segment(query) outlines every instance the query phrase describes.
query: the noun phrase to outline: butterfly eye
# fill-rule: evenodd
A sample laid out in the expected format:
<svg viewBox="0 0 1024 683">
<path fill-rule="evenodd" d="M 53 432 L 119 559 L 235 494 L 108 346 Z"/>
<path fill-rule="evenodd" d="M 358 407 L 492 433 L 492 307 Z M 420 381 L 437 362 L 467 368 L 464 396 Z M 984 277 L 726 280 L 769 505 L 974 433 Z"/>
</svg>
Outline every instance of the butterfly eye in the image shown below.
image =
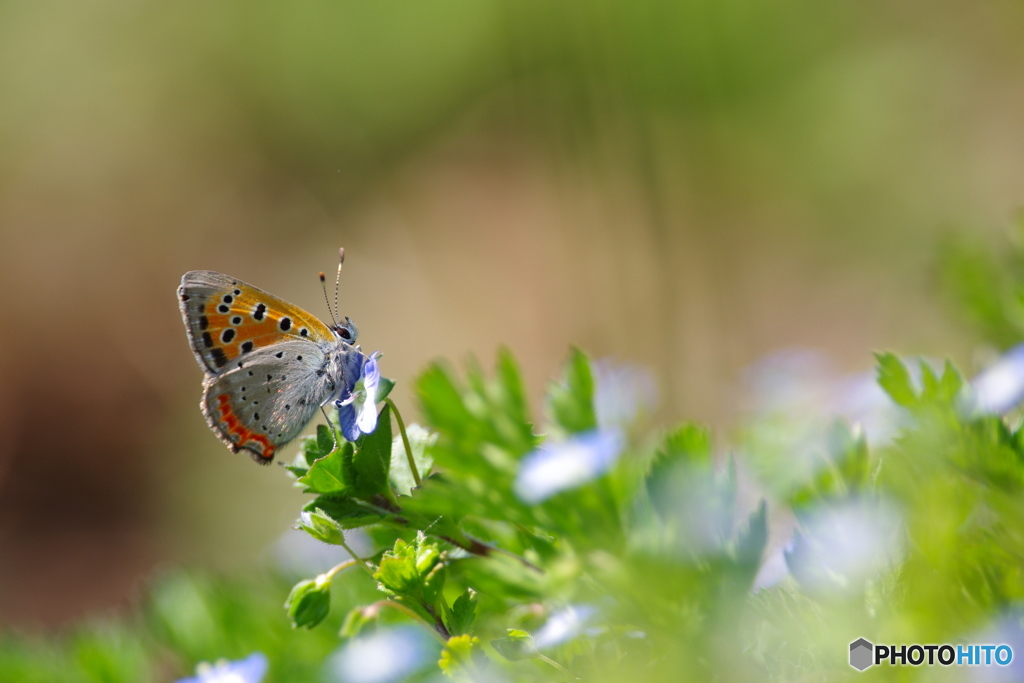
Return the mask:
<svg viewBox="0 0 1024 683">
<path fill-rule="evenodd" d="M 343 327 L 339 329 L 339 333 L 342 338 L 346 340 L 351 340 L 351 335 L 349 331 L 345 328 Z"/>
</svg>

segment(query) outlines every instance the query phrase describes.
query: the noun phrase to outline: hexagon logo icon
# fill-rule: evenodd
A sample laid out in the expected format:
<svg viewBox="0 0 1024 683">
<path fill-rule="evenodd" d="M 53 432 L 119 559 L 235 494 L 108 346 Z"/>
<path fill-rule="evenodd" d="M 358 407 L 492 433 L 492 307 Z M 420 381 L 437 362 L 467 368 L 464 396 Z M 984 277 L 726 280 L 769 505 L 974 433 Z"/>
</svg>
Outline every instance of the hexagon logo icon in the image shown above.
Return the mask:
<svg viewBox="0 0 1024 683">
<path fill-rule="evenodd" d="M 850 644 L 849 665 L 859 671 L 863 671 L 873 665 L 873 644 L 861 637 Z"/>
</svg>

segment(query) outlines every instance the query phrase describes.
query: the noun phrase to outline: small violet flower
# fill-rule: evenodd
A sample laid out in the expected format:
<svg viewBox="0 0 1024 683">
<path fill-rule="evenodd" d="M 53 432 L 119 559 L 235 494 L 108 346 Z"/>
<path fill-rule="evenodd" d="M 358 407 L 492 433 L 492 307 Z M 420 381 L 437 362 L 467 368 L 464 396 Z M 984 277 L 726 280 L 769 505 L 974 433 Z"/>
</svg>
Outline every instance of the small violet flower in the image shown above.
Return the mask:
<svg viewBox="0 0 1024 683">
<path fill-rule="evenodd" d="M 380 375 L 377 361 L 381 354 L 377 352 L 368 357 L 358 351 L 351 354 L 346 362 L 346 377 L 357 377 L 351 386 L 343 387 L 339 399 L 335 403 L 338 413 L 338 417 L 343 436 L 349 441 L 354 441 L 362 434 L 370 433 L 375 429 L 377 421 L 376 398 Z"/>
<path fill-rule="evenodd" d="M 197 676 L 178 680 L 177 683 L 260 683 L 267 672 L 268 666 L 267 658 L 261 653 L 257 652 L 244 659 L 234 662 L 220 660 L 213 665 L 203 662 L 197 666 Z"/>
<path fill-rule="evenodd" d="M 513 487 L 519 498 L 529 504 L 539 503 L 559 492 L 577 487 L 597 477 L 613 465 L 621 452 L 623 441 L 621 434 L 615 430 L 596 430 L 575 436 L 563 442 L 553 445 L 545 445 L 528 454 L 523 459 Z"/>
</svg>

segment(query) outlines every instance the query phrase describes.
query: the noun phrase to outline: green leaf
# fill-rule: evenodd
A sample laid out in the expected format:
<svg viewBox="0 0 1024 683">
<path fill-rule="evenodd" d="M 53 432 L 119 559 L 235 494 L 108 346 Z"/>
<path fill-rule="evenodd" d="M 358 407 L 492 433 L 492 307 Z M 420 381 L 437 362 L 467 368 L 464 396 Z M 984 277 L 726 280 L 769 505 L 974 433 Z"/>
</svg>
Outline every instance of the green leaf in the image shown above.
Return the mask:
<svg viewBox="0 0 1024 683">
<path fill-rule="evenodd" d="M 376 394 L 374 402 L 377 403 L 383 402 L 391 392 L 396 383 L 394 380 L 384 377 L 380 377 L 378 382 Z"/>
<path fill-rule="evenodd" d="M 447 367 L 434 363 L 417 379 L 416 391 L 419 398 L 424 416 L 428 424 L 442 430 L 457 433 L 463 426 L 475 420 L 464 404 L 460 392 Z"/>
<path fill-rule="evenodd" d="M 353 444 L 343 441 L 341 447 L 326 456 L 314 461 L 306 474 L 298 479 L 299 483 L 304 485 L 312 492 L 322 494 L 343 492 L 349 489 L 350 485 L 345 471 L 346 467 L 346 461 L 351 459 L 353 451 Z"/>
<path fill-rule="evenodd" d="M 767 518 L 767 508 L 766 501 L 762 500 L 757 509 L 750 517 L 745 528 L 741 530 L 736 543 L 736 557 L 737 563 L 751 571 L 751 579 L 761 563 L 761 559 L 767 544 L 768 535 Z"/>
<path fill-rule="evenodd" d="M 330 579 L 322 575 L 313 580 L 304 580 L 295 585 L 287 598 L 285 605 L 294 628 L 302 627 L 307 628 L 313 628 L 327 616 L 330 610 Z"/>
<path fill-rule="evenodd" d="M 573 348 L 565 368 L 564 380 L 560 383 L 554 384 L 549 388 L 547 405 L 550 421 L 568 433 L 576 433 L 590 431 L 597 427 L 596 412 L 594 406 L 594 382 L 589 359 L 578 348 Z"/>
<path fill-rule="evenodd" d="M 963 387 L 964 383 L 963 378 L 950 361 L 947 360 L 944 365 L 944 370 L 940 382 L 941 395 L 949 401 L 953 401 Z"/>
<path fill-rule="evenodd" d="M 867 439 L 862 429 L 858 426 L 852 429 L 845 423 L 837 420 L 830 433 L 830 450 L 833 461 L 841 476 L 842 481 L 846 488 L 847 492 L 855 493 L 865 487 L 869 480 L 869 453 Z"/>
<path fill-rule="evenodd" d="M 467 632 L 475 619 L 476 613 L 476 592 L 468 587 L 453 603 L 447 620 L 449 633 L 458 634 L 463 634 Z"/>
<path fill-rule="evenodd" d="M 361 436 L 357 442 L 357 448 L 351 460 L 355 478 L 352 484 L 354 493 L 359 497 L 368 499 L 386 490 L 391 460 L 392 432 L 390 406 L 386 404 L 378 416 L 377 425 L 373 432 Z"/>
<path fill-rule="evenodd" d="M 341 529 L 336 522 L 332 519 L 319 507 L 312 510 L 305 510 L 301 513 L 300 518 L 297 522 L 297 526 L 306 532 L 315 539 L 328 544 L 339 545 L 344 544 L 344 536 Z"/>
<path fill-rule="evenodd" d="M 877 362 L 877 381 L 896 404 L 906 408 L 914 408 L 918 403 L 918 398 L 909 373 L 902 361 L 894 354 L 886 352 L 875 354 Z"/>
<path fill-rule="evenodd" d="M 645 479 L 645 485 L 650 499 L 656 511 L 663 517 L 669 517 L 675 514 L 678 509 L 678 497 L 680 486 L 688 486 L 697 478 L 705 480 L 711 486 L 712 460 L 712 450 L 710 436 L 707 430 L 692 424 L 684 424 L 666 435 L 651 464 L 650 469 Z"/>
<path fill-rule="evenodd" d="M 317 497 L 303 508 L 307 512 L 316 510 L 328 517 L 342 529 L 347 530 L 356 528 L 379 522 L 384 519 L 384 515 L 368 508 L 357 500 L 348 495 L 342 494 L 328 494 Z"/>
<path fill-rule="evenodd" d="M 471 674 L 475 669 L 473 659 L 480 651 L 480 641 L 478 637 L 472 637 L 468 635 L 457 635 L 449 639 L 443 649 L 438 663 L 439 667 L 446 676 L 455 678 L 465 674 L 475 679 Z"/>
<path fill-rule="evenodd" d="M 415 486 L 415 482 L 409 464 L 403 440 L 400 434 L 392 439 L 391 455 L 390 480 L 396 492 L 403 495 L 409 495 Z M 412 453 L 413 459 L 422 480 L 427 476 L 433 463 L 433 459 L 429 452 L 430 447 L 437 441 L 438 433 L 431 432 L 417 424 L 410 424 L 406 430 Z"/>
<path fill-rule="evenodd" d="M 403 596 L 432 605 L 437 601 L 445 579 L 444 564 L 440 561 L 441 555 L 436 541 L 430 540 L 420 531 L 413 543 L 407 543 L 401 539 L 396 540 L 394 548 L 384 553 L 374 577 L 385 591 L 398 596 Z"/>
<path fill-rule="evenodd" d="M 338 442 L 335 438 L 335 435 L 327 425 L 321 424 L 317 426 L 316 443 L 321 456 L 329 454 L 336 446 Z"/>
<path fill-rule="evenodd" d="M 525 631 L 514 629 L 507 629 L 507 636 L 504 638 L 492 640 L 491 645 L 504 657 L 510 661 L 518 661 L 535 657 L 538 653 L 533 639 L 531 635 Z"/>
<path fill-rule="evenodd" d="M 528 423 L 530 419 L 526 398 L 526 394 L 520 371 L 516 362 L 510 351 L 503 347 L 498 353 L 497 374 L 497 385 L 500 389 L 501 394 L 499 403 L 502 409 L 502 414 L 506 416 L 512 421 L 519 424 Z"/>
</svg>

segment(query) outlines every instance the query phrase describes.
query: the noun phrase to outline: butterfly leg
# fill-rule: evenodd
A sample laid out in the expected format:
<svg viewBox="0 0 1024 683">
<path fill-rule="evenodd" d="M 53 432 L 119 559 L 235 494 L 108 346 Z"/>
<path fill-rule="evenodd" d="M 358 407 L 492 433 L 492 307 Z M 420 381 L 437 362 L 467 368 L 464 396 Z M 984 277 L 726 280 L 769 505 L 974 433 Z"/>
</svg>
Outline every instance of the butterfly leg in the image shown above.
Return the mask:
<svg viewBox="0 0 1024 683">
<path fill-rule="evenodd" d="M 327 423 L 334 441 L 334 448 L 331 450 L 336 450 L 339 446 L 337 438 L 337 432 L 335 428 L 326 411 L 321 405 L 320 409 Z"/>
</svg>

